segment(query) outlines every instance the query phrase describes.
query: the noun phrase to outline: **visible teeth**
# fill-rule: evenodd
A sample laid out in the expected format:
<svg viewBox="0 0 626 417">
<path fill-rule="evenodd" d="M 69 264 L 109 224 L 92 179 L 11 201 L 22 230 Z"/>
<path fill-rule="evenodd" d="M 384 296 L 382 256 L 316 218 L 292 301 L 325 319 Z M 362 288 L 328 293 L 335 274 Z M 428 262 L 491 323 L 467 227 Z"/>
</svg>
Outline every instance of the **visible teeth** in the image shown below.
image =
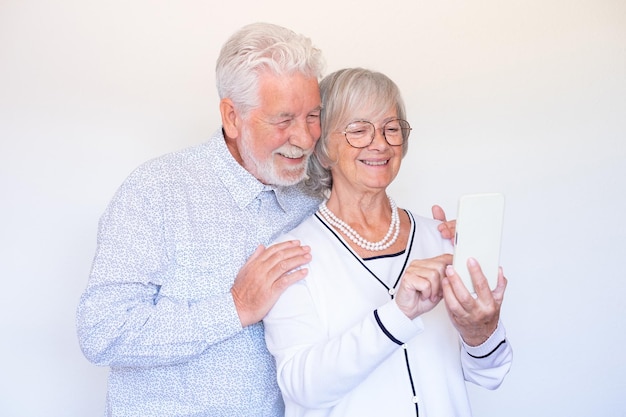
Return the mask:
<svg viewBox="0 0 626 417">
<path fill-rule="evenodd" d="M 386 161 L 362 161 L 367 165 L 377 166 L 386 165 L 388 161 L 384 160 Z"/>
<path fill-rule="evenodd" d="M 303 155 L 301 153 L 295 154 L 289 154 L 281 153 L 281 155 L 287 158 L 293 159 L 297 159 L 302 157 Z"/>
<path fill-rule="evenodd" d="M 305 154 L 305 152 L 301 149 L 297 147 L 284 147 L 281 149 L 276 151 L 278 154 L 282 156 L 287 158 L 294 159 L 302 158 Z"/>
</svg>

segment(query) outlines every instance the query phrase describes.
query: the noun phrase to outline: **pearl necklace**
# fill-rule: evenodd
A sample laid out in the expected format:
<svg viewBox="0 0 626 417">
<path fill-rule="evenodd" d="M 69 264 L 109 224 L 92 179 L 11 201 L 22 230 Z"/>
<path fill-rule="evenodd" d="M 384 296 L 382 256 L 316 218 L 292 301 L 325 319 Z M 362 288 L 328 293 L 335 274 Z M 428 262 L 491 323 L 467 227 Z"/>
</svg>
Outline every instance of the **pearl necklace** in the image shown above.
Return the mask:
<svg viewBox="0 0 626 417">
<path fill-rule="evenodd" d="M 340 231 L 358 246 L 369 251 L 381 251 L 386 249 L 395 243 L 398 237 L 400 229 L 400 224 L 397 206 L 393 199 L 388 197 L 391 208 L 392 214 L 391 222 L 387 233 L 383 239 L 377 242 L 371 242 L 365 239 L 361 236 L 351 227 L 339 218 L 327 208 L 326 203 L 327 200 L 322 203 L 319 208 L 319 212 L 326 221 Z"/>
</svg>

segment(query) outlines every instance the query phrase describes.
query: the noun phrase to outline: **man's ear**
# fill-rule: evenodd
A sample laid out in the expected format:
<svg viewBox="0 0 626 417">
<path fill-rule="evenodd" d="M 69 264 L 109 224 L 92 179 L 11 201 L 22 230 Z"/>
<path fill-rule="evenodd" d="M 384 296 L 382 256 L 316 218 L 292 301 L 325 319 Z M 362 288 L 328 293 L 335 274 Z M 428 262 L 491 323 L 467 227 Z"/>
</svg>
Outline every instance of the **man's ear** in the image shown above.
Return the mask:
<svg viewBox="0 0 626 417">
<path fill-rule="evenodd" d="M 239 116 L 231 99 L 225 98 L 220 101 L 220 109 L 222 124 L 225 134 L 226 138 L 238 138 L 240 135 L 240 130 L 241 128 Z"/>
</svg>

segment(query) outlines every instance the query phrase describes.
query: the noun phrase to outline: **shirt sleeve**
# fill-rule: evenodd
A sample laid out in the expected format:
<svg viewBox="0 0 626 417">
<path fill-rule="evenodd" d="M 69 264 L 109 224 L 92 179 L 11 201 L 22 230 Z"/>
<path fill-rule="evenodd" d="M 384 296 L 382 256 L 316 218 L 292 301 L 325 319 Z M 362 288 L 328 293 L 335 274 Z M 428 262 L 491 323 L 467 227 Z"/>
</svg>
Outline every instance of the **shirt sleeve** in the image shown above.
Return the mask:
<svg viewBox="0 0 626 417">
<path fill-rule="evenodd" d="M 136 171 L 121 187 L 100 220 L 97 247 L 87 288 L 80 299 L 77 314 L 77 327 L 79 343 L 86 357 L 98 365 L 143 367 L 181 363 L 200 354 L 211 346 L 240 331 L 241 327 L 231 295 L 228 290 L 199 297 L 192 296 L 193 277 L 187 276 L 198 272 L 183 268 L 171 259 L 166 233 L 165 208 L 159 187 L 143 178 L 141 172 Z M 181 296 L 170 297 L 165 290 L 171 283 L 179 287 L 170 292 Z M 203 277 L 208 280 L 216 277 Z"/>
<path fill-rule="evenodd" d="M 483 344 L 473 347 L 468 345 L 461 340 L 462 352 L 461 359 L 465 380 L 491 390 L 498 388 L 501 384 L 509 371 L 512 363 L 513 355 L 512 347 L 506 337 L 506 332 L 503 324 L 499 321 L 498 326 L 494 332 Z"/>
<path fill-rule="evenodd" d="M 288 288 L 264 320 L 266 341 L 269 350 L 275 356 L 277 363 L 278 382 L 284 396 L 299 404 L 309 408 L 324 408 L 333 406 L 360 383 L 382 362 L 391 354 L 401 348 L 397 341 L 411 338 L 423 330 L 421 319 L 411 321 L 398 308 L 395 302 L 391 301 L 366 316 L 359 322 L 338 336 L 328 338 L 315 310 L 313 301 L 305 280 L 295 284 Z"/>
</svg>

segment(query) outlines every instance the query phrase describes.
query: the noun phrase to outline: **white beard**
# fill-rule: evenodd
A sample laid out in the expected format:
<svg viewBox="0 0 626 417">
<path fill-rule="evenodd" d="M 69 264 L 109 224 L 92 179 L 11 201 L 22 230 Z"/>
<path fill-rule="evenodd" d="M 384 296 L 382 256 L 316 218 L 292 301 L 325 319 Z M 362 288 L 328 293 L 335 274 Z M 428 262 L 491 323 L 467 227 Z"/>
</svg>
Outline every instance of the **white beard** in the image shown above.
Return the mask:
<svg viewBox="0 0 626 417">
<path fill-rule="evenodd" d="M 275 150 L 270 157 L 264 160 L 260 160 L 256 159 L 249 144 L 255 140 L 246 127 L 242 128 L 242 138 L 239 151 L 245 168 L 254 175 L 258 179 L 265 184 L 280 186 L 289 186 L 294 185 L 302 181 L 306 176 L 306 168 L 310 152 L 306 152 L 296 146 L 286 144 Z M 273 163 L 273 156 L 278 154 L 289 156 L 296 158 L 306 156 L 302 163 L 296 167 L 280 169 Z"/>
</svg>

